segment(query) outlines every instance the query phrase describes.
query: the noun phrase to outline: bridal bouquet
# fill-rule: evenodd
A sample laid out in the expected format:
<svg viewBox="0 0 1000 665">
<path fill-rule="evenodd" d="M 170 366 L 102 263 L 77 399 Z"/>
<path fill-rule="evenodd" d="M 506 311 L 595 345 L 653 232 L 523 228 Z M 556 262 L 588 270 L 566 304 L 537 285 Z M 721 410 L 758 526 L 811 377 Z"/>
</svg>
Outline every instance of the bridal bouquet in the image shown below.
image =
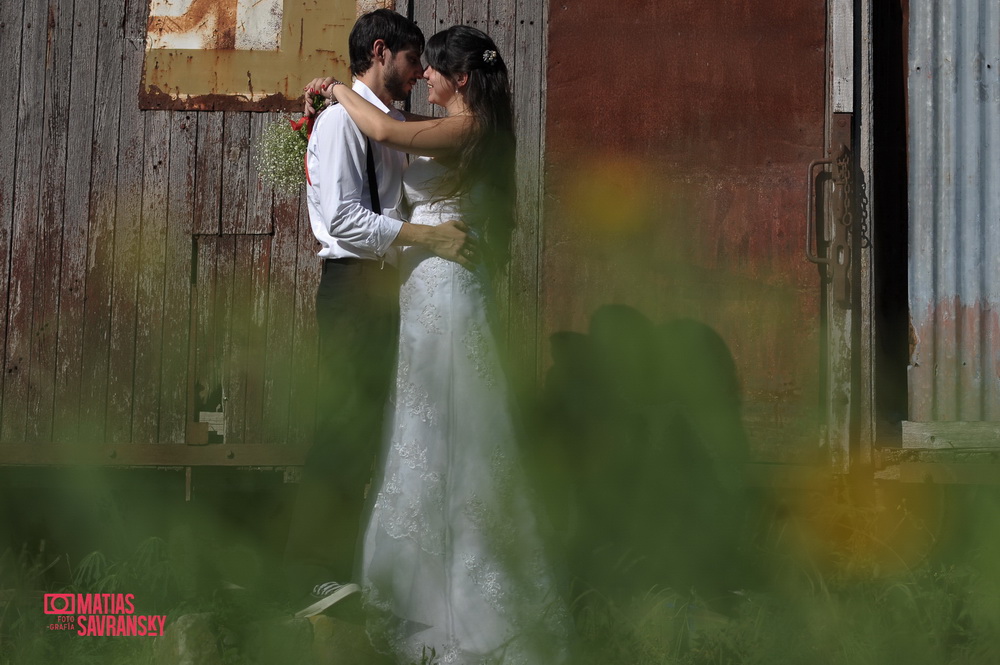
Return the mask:
<svg viewBox="0 0 1000 665">
<path fill-rule="evenodd" d="M 309 136 L 316 115 L 293 119 L 286 117 L 266 127 L 255 144 L 255 161 L 260 179 L 275 189 L 287 193 L 297 193 L 307 179 L 306 164 L 306 152 Z M 313 99 L 313 107 L 317 113 L 327 106 L 327 99 L 317 94 Z"/>
</svg>

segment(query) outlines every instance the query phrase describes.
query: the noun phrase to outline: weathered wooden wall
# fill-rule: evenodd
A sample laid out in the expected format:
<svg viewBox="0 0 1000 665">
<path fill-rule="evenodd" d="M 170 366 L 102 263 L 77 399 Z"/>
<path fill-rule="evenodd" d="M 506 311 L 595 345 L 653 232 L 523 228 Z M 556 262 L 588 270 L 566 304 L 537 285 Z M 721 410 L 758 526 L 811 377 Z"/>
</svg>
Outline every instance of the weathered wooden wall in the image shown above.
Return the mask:
<svg viewBox="0 0 1000 665">
<path fill-rule="evenodd" d="M 319 265 L 301 197 L 276 195 L 258 182 L 250 152 L 254 140 L 275 115 L 245 112 L 139 111 L 138 104 L 148 0 L 3 0 L 0 9 L 0 163 L 0 379 L 0 442 L 5 444 L 88 443 L 183 443 L 196 396 L 221 386 L 226 393 L 227 443 L 306 443 L 315 408 L 312 392 L 316 344 L 313 305 Z M 537 241 L 543 75 L 544 3 L 519 0 L 470 3 L 414 2 L 414 17 L 427 34 L 458 21 L 477 25 L 493 35 L 514 73 L 522 163 L 519 170 L 522 217 L 509 286 L 510 336 L 526 375 L 535 372 Z M 414 100 L 426 99 L 426 88 L 419 86 Z"/>
<path fill-rule="evenodd" d="M 231 112 L 140 111 L 137 103 L 144 49 L 147 0 L 106 0 L 76 3 L 64 0 L 15 0 L 0 7 L 0 58 L 3 62 L 0 143 L 0 280 L 6 287 L 0 300 L 0 390 L 0 441 L 7 443 L 89 442 L 184 443 L 193 380 L 226 387 L 228 442 L 280 443 L 302 441 L 314 408 L 309 387 L 314 375 L 315 341 L 312 300 L 318 275 L 314 244 L 298 197 L 276 196 L 258 181 L 250 154 L 252 142 L 275 115 Z"/>
</svg>

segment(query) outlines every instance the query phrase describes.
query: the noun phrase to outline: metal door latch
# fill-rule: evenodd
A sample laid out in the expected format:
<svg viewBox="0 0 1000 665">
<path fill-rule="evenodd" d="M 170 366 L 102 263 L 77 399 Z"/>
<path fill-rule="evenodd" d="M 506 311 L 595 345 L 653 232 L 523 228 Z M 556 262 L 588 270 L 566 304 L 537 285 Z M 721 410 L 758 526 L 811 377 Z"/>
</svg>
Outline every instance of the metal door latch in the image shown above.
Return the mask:
<svg viewBox="0 0 1000 665">
<path fill-rule="evenodd" d="M 807 216 L 805 256 L 809 261 L 826 267 L 825 274 L 831 285 L 831 293 L 836 302 L 846 309 L 850 309 L 852 304 L 851 289 L 851 272 L 852 260 L 851 238 L 855 215 L 853 157 L 851 149 L 842 143 L 834 159 L 813 160 L 809 165 L 807 187 Z M 817 240 L 815 191 L 817 187 L 815 169 L 820 165 L 832 167 L 828 184 L 830 223 L 824 225 L 824 237 Z M 825 246 L 825 256 L 820 255 L 821 246 Z"/>
</svg>

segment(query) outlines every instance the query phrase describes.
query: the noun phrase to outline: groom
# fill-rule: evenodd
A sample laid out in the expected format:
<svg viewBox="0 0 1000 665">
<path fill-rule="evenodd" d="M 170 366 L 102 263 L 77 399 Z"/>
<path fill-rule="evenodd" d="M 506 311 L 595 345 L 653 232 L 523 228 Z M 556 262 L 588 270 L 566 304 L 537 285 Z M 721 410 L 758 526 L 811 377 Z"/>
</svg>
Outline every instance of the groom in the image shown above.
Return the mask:
<svg viewBox="0 0 1000 665">
<path fill-rule="evenodd" d="M 398 276 L 394 266 L 394 245 L 420 245 L 444 258 L 464 264 L 471 244 L 460 221 L 430 227 L 401 221 L 402 177 L 407 155 L 367 140 L 341 106 L 333 106 L 317 116 L 308 146 L 307 199 L 311 228 L 321 247 L 322 275 L 316 302 L 319 342 L 316 433 L 304 470 L 291 522 L 285 556 L 291 594 L 301 594 L 312 589 L 311 597 L 297 616 L 316 615 L 360 589 L 352 583 L 356 548 L 360 533 L 365 488 L 381 438 L 382 420 L 396 354 L 398 325 Z M 392 102 L 405 100 L 418 79 L 424 78 L 421 57 L 425 39 L 415 24 L 395 12 L 382 9 L 360 16 L 349 36 L 350 69 L 356 80 L 354 90 L 393 118 L 404 119 Z M 325 81 L 314 80 L 306 91 L 318 90 Z"/>
</svg>

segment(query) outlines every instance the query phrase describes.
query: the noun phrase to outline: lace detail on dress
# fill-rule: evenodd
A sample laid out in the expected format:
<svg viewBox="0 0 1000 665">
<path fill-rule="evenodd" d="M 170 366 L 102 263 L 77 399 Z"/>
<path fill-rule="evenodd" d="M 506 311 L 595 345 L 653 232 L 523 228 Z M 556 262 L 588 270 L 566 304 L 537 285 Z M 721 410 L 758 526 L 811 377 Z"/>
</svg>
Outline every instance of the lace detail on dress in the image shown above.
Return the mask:
<svg viewBox="0 0 1000 665">
<path fill-rule="evenodd" d="M 482 286 L 482 281 L 478 273 L 463 268 L 462 270 L 457 271 L 456 279 L 460 292 L 464 295 L 470 294 L 474 291 L 479 291 Z"/>
<path fill-rule="evenodd" d="M 435 295 L 437 289 L 451 274 L 453 267 L 450 261 L 435 256 L 425 261 L 420 264 L 420 273 L 423 278 L 423 291 L 428 299 L 432 299 Z"/>
<path fill-rule="evenodd" d="M 517 498 L 515 494 L 514 487 L 515 465 L 499 446 L 492 451 L 490 458 L 490 464 L 492 472 L 496 482 L 496 490 L 498 495 L 498 499 L 504 504 L 509 504 Z M 522 492 L 527 492 L 523 488 Z"/>
<path fill-rule="evenodd" d="M 428 451 L 426 446 L 422 446 L 415 440 L 402 443 L 395 448 L 402 463 L 410 469 L 426 472 L 428 468 Z"/>
<path fill-rule="evenodd" d="M 421 323 L 426 331 L 433 334 L 443 334 L 439 324 L 442 317 L 436 306 L 432 304 L 428 304 L 423 308 L 417 321 Z"/>
<path fill-rule="evenodd" d="M 416 289 L 414 284 L 407 282 L 400 287 L 400 309 L 405 310 L 409 309 L 411 303 Z"/>
<path fill-rule="evenodd" d="M 469 327 L 462 341 L 466 349 L 468 358 L 474 365 L 477 374 L 491 389 L 495 384 L 495 377 L 493 371 L 492 363 L 488 362 L 487 349 L 487 338 L 479 324 L 473 322 Z"/>
<path fill-rule="evenodd" d="M 472 579 L 482 592 L 483 596 L 499 614 L 504 614 L 506 595 L 500 569 L 483 557 L 467 553 L 464 558 L 464 564 Z"/>
<path fill-rule="evenodd" d="M 398 394 L 397 398 L 400 404 L 405 407 L 410 415 L 419 418 L 422 422 L 432 425 L 436 424 L 438 420 L 438 410 L 429 393 L 426 389 L 412 381 L 408 381 L 401 375 L 397 387 Z"/>
<path fill-rule="evenodd" d="M 423 498 L 405 497 L 400 475 L 394 474 L 386 478 L 382 492 L 376 502 L 373 514 L 378 520 L 387 535 L 395 539 L 409 539 L 418 545 L 423 551 L 433 555 L 441 555 L 444 551 L 444 539 L 440 529 L 434 528 L 424 516 L 429 508 L 443 509 L 444 501 L 443 485 L 439 476 L 428 473 Z"/>
</svg>

